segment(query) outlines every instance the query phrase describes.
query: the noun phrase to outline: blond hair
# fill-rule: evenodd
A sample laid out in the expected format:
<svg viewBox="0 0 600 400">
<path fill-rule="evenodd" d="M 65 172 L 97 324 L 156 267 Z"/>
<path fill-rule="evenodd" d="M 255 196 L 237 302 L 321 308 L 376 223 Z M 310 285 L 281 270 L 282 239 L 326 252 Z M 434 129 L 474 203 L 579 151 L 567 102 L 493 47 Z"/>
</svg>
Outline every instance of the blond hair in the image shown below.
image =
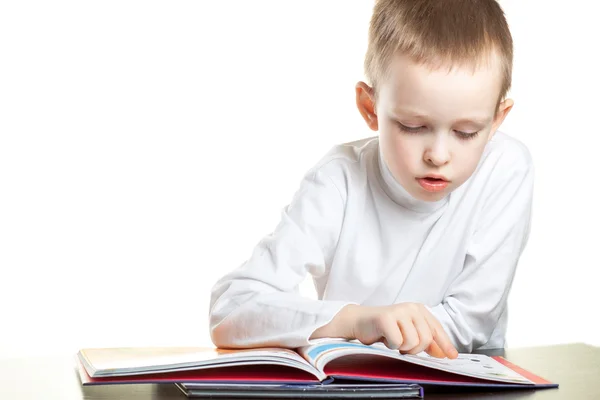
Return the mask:
<svg viewBox="0 0 600 400">
<path fill-rule="evenodd" d="M 393 56 L 399 53 L 409 56 L 413 61 L 436 68 L 443 66 L 470 66 L 474 68 L 490 57 L 497 56 L 500 61 L 503 78 L 500 95 L 500 99 L 504 98 L 511 86 L 513 53 L 513 44 L 511 34 L 503 11 L 496 0 L 376 0 L 370 24 L 368 47 L 364 64 L 366 77 L 374 88 L 385 75 Z"/>
</svg>

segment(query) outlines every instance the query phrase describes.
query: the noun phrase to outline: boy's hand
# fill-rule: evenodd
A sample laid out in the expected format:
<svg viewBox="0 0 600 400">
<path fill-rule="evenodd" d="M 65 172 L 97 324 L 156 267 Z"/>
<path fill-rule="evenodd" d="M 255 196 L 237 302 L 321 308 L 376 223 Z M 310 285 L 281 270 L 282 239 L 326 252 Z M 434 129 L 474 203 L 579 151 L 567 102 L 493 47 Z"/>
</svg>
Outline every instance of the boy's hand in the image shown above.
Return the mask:
<svg viewBox="0 0 600 400">
<path fill-rule="evenodd" d="M 370 344 L 381 341 L 389 348 L 398 350 L 403 353 L 416 354 L 423 351 L 434 357 L 456 358 L 458 354 L 440 323 L 422 304 L 414 303 L 402 303 L 388 306 L 370 307 L 353 305 L 345 306 L 330 323 L 316 331 L 312 338 L 323 337 L 344 337 L 350 339 L 357 339 L 363 343 Z"/>
</svg>

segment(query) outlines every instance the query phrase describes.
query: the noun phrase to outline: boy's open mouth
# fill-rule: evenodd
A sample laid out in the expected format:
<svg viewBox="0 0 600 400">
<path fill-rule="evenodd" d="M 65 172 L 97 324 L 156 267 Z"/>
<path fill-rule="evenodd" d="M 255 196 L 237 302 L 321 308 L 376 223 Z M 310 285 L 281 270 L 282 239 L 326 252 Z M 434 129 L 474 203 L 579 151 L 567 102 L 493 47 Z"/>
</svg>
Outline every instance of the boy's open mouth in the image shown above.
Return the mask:
<svg viewBox="0 0 600 400">
<path fill-rule="evenodd" d="M 430 175 L 417 179 L 422 179 L 427 181 L 430 182 L 448 182 L 450 181 L 443 176 L 439 175 Z"/>
<path fill-rule="evenodd" d="M 427 177 L 417 178 L 418 182 L 423 189 L 429 192 L 437 192 L 442 191 L 448 187 L 449 181 L 443 177 L 439 176 L 425 176 Z"/>
</svg>

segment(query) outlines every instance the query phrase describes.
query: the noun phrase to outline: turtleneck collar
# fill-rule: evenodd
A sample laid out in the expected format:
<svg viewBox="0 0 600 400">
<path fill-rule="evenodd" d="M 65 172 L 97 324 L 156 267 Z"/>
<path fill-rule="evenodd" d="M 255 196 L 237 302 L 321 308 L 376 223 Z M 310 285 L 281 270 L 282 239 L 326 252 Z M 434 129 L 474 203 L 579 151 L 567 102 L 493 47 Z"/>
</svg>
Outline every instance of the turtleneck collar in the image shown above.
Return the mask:
<svg viewBox="0 0 600 400">
<path fill-rule="evenodd" d="M 380 144 L 378 141 L 377 150 L 377 161 L 376 163 L 382 179 L 382 185 L 384 190 L 393 201 L 405 208 L 420 213 L 432 213 L 438 210 L 447 204 L 449 196 L 447 196 L 441 200 L 434 202 L 430 202 L 417 199 L 407 192 L 403 186 L 397 181 L 388 167 L 384 159 Z"/>
</svg>

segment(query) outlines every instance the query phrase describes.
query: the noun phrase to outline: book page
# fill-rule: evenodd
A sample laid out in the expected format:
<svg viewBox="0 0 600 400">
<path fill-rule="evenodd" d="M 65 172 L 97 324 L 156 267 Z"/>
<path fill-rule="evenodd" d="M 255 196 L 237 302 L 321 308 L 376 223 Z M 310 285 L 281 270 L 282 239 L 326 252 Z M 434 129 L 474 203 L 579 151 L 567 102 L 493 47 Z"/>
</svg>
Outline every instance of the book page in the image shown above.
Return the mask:
<svg viewBox="0 0 600 400">
<path fill-rule="evenodd" d="M 311 364 L 321 371 L 325 369 L 327 363 L 337 358 L 359 354 L 366 354 L 394 359 L 465 376 L 501 382 L 524 384 L 533 384 L 533 382 L 488 356 L 475 354 L 459 354 L 458 359 L 441 359 L 430 356 L 424 352 L 417 355 L 404 355 L 395 350 L 391 350 L 380 343 L 372 345 L 365 345 L 357 341 L 331 340 L 318 340 L 312 345 L 300 348 L 298 352 Z"/>
<path fill-rule="evenodd" d="M 459 354 L 458 359 L 450 359 L 446 358 L 442 359 L 430 356 L 424 352 L 417 355 L 400 355 L 401 358 L 409 362 L 445 371 L 482 379 L 511 383 L 526 384 L 533 384 L 533 382 L 516 372 L 488 356 L 479 354 Z"/>
<path fill-rule="evenodd" d="M 349 341 L 342 339 L 321 339 L 313 341 L 312 345 L 299 348 L 297 352 L 312 365 L 322 371 L 326 364 L 330 361 L 345 355 L 369 353 L 367 354 L 379 353 L 386 355 L 394 354 L 400 356 L 398 352 L 387 349 L 384 345 L 365 345 L 357 341 Z"/>
<path fill-rule="evenodd" d="M 212 348 L 188 347 L 133 347 L 131 348 L 93 348 L 80 350 L 78 357 L 84 365 L 90 376 L 109 376 L 155 372 L 162 372 L 228 365 L 277 364 L 284 364 L 297 367 L 314 373 L 314 368 L 295 352 L 291 350 L 279 348 L 246 349 L 240 350 L 227 350 Z"/>
</svg>

